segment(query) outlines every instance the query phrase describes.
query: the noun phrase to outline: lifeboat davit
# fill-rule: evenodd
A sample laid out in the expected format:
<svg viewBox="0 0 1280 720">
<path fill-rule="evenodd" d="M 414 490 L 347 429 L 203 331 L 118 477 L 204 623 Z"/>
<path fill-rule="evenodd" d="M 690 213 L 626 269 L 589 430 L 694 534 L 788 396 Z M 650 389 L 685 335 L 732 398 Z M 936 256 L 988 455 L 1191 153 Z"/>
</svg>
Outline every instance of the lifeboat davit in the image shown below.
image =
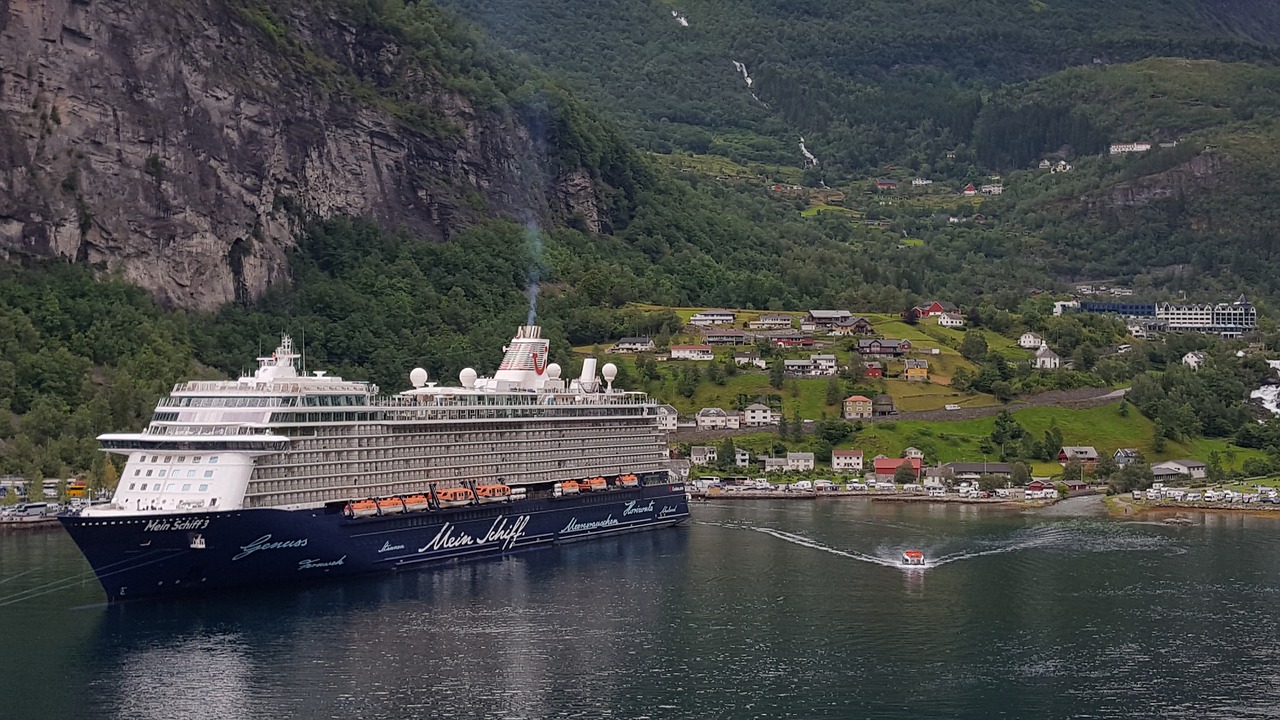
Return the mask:
<svg viewBox="0 0 1280 720">
<path fill-rule="evenodd" d="M 607 483 L 604 477 L 595 477 L 580 483 L 584 491 L 603 491 L 607 490 Z"/>
<path fill-rule="evenodd" d="M 482 503 L 505 502 L 511 500 L 511 488 L 502 484 L 493 484 L 489 485 L 481 485 L 476 487 L 477 502 Z"/>
<path fill-rule="evenodd" d="M 436 495 L 442 507 L 457 507 L 469 505 L 473 503 L 475 499 L 474 493 L 469 488 L 461 487 L 452 487 L 436 489 Z"/>
<path fill-rule="evenodd" d="M 908 550 L 903 552 L 902 557 L 902 564 L 910 566 L 923 566 L 925 563 L 925 559 L 923 553 L 917 550 Z"/>
<path fill-rule="evenodd" d="M 430 509 L 430 503 L 429 498 L 424 495 L 418 494 L 403 498 L 404 507 L 408 511 L 420 511 Z"/>
<path fill-rule="evenodd" d="M 633 474 L 628 474 L 622 476 L 617 479 L 616 483 L 619 487 L 626 488 L 634 488 L 639 487 L 639 480 L 637 476 Z"/>
<path fill-rule="evenodd" d="M 372 500 L 367 499 L 365 500 L 360 500 L 348 503 L 347 508 L 348 514 L 354 517 L 366 517 L 378 514 L 378 504 Z"/>
</svg>

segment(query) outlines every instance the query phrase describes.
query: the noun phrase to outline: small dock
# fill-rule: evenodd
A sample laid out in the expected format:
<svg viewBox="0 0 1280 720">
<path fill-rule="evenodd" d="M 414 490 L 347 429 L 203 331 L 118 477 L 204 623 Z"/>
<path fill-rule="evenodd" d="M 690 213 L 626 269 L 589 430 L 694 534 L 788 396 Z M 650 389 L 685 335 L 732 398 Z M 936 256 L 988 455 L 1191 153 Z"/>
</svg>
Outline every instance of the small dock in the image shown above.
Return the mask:
<svg viewBox="0 0 1280 720">
<path fill-rule="evenodd" d="M 41 530 L 48 530 L 60 527 L 60 523 L 55 516 L 46 516 L 37 518 L 19 519 L 6 518 L 0 522 L 0 535 Z"/>
</svg>

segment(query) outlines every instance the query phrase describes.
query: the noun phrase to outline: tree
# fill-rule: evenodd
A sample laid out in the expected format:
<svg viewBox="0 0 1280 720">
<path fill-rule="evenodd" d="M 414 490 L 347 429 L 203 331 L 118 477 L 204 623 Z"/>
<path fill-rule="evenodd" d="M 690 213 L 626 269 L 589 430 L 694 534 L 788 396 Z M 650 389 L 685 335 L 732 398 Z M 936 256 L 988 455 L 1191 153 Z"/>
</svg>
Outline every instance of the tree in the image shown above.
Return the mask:
<svg viewBox="0 0 1280 720">
<path fill-rule="evenodd" d="M 10 506 L 18 503 L 20 499 L 16 490 L 16 485 L 11 484 L 8 488 L 4 496 L 0 501 L 0 505 Z"/>
<path fill-rule="evenodd" d="M 1064 437 L 1055 420 L 1045 432 L 1041 447 L 1042 453 L 1040 457 L 1042 460 L 1049 461 L 1056 459 L 1063 446 Z"/>
<path fill-rule="evenodd" d="M 1084 476 L 1084 466 L 1079 460 L 1071 460 L 1065 465 L 1062 477 L 1063 479 L 1078 480 L 1082 480 Z"/>
<path fill-rule="evenodd" d="M 1094 476 L 1104 481 L 1109 480 L 1113 474 L 1119 470 L 1119 467 L 1115 460 L 1113 454 L 1104 452 L 1101 455 L 1097 464 L 1094 469 Z"/>
<path fill-rule="evenodd" d="M 1024 463 L 1018 462 L 1012 464 L 1010 482 L 1016 486 L 1025 486 L 1030 480 L 1030 472 L 1028 466 Z"/>
<path fill-rule="evenodd" d="M 1121 400 L 1117 408 L 1117 414 L 1121 417 L 1128 417 L 1129 413 L 1129 403 L 1126 398 Z"/>
<path fill-rule="evenodd" d="M 777 389 L 781 389 L 784 383 L 785 375 L 783 364 L 781 359 L 774 359 L 769 365 L 769 381 L 771 386 Z"/>
<path fill-rule="evenodd" d="M 898 485 L 913 483 L 918 479 L 913 465 L 910 460 L 904 460 L 903 463 L 896 468 L 893 477 L 893 482 Z"/>
<path fill-rule="evenodd" d="M 777 414 L 778 420 L 778 436 L 781 441 L 784 442 L 789 438 L 790 428 L 784 413 L 780 409 Z"/>
<path fill-rule="evenodd" d="M 978 485 L 981 490 L 988 492 L 994 491 L 998 488 L 1004 487 L 1006 480 L 1000 476 L 992 474 L 981 474 L 978 479 Z"/>
<path fill-rule="evenodd" d="M 711 362 L 707 367 L 707 378 L 717 385 L 725 385 L 725 373 L 723 365 L 717 362 Z"/>
<path fill-rule="evenodd" d="M 840 381 L 833 377 L 828 382 L 826 388 L 826 405 L 840 405 L 843 398 L 842 387 Z"/>
<path fill-rule="evenodd" d="M 974 362 L 981 362 L 986 358 L 989 351 L 987 342 L 985 336 L 981 331 L 973 330 L 965 331 L 960 348 L 961 355 L 967 359 Z"/>
<path fill-rule="evenodd" d="M 918 324 L 920 317 L 919 312 L 914 307 L 904 312 L 903 317 L 904 323 L 910 326 L 914 326 Z"/>
<path fill-rule="evenodd" d="M 732 437 L 725 437 L 719 444 L 717 448 L 717 464 L 720 469 L 725 470 L 729 469 L 735 466 L 736 447 Z"/>
<path fill-rule="evenodd" d="M 68 484 L 68 480 L 65 478 L 59 478 L 56 491 L 59 503 L 65 503 L 69 501 L 70 497 Z"/>
</svg>

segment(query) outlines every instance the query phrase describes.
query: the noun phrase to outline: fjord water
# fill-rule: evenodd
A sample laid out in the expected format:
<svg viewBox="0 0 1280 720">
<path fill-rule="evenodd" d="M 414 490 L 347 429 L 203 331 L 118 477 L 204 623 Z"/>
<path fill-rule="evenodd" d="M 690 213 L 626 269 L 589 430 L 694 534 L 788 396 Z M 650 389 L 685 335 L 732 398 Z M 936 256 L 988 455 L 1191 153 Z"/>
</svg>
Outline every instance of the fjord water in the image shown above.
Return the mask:
<svg viewBox="0 0 1280 720">
<path fill-rule="evenodd" d="M 1101 517 L 934 504 L 916 505 L 823 499 L 815 502 L 715 502 L 695 506 L 693 525 L 414 574 L 186 600 L 108 606 L 70 540 L 60 531 L 0 537 L 0 685 L 5 718 L 502 717 L 727 718 L 1274 717 L 1280 713 L 1280 635 L 1273 624 L 1280 594 L 1280 520 L 1216 514 L 1189 528 L 1117 521 Z M 923 549 L 931 565 L 904 571 L 895 561 L 908 548 Z"/>
</svg>

